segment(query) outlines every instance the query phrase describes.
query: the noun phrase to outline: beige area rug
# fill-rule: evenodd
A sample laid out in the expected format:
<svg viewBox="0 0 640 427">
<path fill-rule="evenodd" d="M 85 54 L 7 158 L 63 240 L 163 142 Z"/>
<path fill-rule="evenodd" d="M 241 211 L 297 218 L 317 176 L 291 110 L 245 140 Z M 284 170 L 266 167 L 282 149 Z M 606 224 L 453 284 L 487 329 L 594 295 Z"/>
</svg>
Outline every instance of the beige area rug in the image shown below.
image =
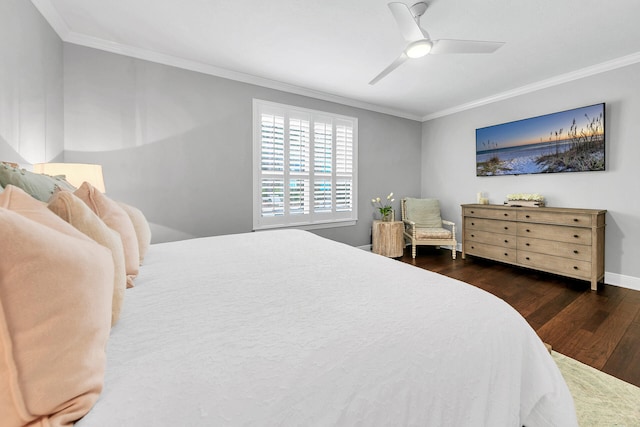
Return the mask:
<svg viewBox="0 0 640 427">
<path fill-rule="evenodd" d="M 577 413 L 579 425 L 583 427 L 640 427 L 640 388 L 597 370 L 587 365 L 556 352 L 552 350 L 552 356 L 559 368 L 573 396 Z"/>
</svg>

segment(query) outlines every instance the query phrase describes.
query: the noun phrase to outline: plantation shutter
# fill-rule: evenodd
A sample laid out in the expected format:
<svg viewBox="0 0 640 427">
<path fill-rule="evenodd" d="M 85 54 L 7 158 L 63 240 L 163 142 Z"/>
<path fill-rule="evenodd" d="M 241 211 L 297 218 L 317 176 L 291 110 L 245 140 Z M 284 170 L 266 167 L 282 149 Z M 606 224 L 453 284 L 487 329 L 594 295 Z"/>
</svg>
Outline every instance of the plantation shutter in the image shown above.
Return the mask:
<svg viewBox="0 0 640 427">
<path fill-rule="evenodd" d="M 273 114 L 261 114 L 261 169 L 262 173 L 261 184 L 261 214 L 264 216 L 273 216 L 284 215 L 284 156 L 285 152 L 284 135 L 284 117 Z"/>
<path fill-rule="evenodd" d="M 254 100 L 254 229 L 288 226 L 323 224 L 335 222 L 355 221 L 357 214 L 355 200 L 355 175 L 356 119 Z"/>
<path fill-rule="evenodd" d="M 338 123 L 336 126 L 336 211 L 350 211 L 353 207 L 353 128 L 347 123 Z"/>
</svg>

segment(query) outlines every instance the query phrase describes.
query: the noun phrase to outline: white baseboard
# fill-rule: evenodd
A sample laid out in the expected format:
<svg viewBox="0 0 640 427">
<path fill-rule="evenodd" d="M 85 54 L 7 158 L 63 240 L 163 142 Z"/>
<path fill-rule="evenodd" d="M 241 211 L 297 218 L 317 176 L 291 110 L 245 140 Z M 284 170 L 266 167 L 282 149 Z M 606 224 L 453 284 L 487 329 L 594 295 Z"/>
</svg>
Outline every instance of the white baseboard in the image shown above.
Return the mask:
<svg viewBox="0 0 640 427">
<path fill-rule="evenodd" d="M 357 246 L 358 249 L 366 250 L 367 251 L 371 251 L 372 249 L 372 245 L 371 244 L 367 245 Z"/>
<path fill-rule="evenodd" d="M 615 273 L 605 272 L 605 276 L 604 283 L 616 286 L 640 291 L 640 278 L 636 277 L 623 275 Z"/>
</svg>

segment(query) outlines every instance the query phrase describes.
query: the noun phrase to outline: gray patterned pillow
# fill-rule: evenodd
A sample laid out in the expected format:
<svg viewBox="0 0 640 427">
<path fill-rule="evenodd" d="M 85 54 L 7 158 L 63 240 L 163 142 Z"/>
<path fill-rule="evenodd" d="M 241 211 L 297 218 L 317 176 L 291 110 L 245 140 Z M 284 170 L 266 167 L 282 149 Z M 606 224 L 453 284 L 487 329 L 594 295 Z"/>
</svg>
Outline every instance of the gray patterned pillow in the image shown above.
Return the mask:
<svg viewBox="0 0 640 427">
<path fill-rule="evenodd" d="M 38 174 L 3 163 L 0 163 L 0 186 L 5 187 L 8 185 L 13 185 L 20 188 L 33 197 L 43 202 L 47 202 L 57 188 L 73 191 L 76 189 L 64 179 L 64 176 L 51 176 L 42 174 Z"/>
</svg>

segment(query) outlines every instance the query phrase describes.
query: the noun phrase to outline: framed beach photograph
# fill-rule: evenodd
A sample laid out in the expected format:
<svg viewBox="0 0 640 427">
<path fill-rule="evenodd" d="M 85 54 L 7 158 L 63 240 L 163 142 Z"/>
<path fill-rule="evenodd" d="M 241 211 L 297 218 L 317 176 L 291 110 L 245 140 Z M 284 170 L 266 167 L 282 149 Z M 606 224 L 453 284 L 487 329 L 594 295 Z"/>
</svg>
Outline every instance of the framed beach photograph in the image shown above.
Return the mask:
<svg viewBox="0 0 640 427">
<path fill-rule="evenodd" d="M 593 105 L 497 125 L 476 129 L 476 176 L 512 175 L 567 172 L 600 171 L 605 170 L 605 103 Z"/>
</svg>

